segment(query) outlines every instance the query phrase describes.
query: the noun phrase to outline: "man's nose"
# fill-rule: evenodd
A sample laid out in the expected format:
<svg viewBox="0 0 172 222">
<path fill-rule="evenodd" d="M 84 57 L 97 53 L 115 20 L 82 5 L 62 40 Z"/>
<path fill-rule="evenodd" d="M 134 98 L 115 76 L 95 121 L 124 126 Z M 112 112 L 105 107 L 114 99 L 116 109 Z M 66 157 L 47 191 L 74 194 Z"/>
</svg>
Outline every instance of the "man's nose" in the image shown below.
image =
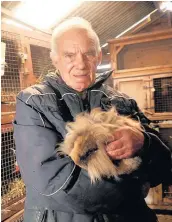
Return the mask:
<svg viewBox="0 0 172 222">
<path fill-rule="evenodd" d="M 87 61 L 86 56 L 81 53 L 78 53 L 76 57 L 75 64 L 78 69 L 85 69 L 86 67 Z"/>
</svg>

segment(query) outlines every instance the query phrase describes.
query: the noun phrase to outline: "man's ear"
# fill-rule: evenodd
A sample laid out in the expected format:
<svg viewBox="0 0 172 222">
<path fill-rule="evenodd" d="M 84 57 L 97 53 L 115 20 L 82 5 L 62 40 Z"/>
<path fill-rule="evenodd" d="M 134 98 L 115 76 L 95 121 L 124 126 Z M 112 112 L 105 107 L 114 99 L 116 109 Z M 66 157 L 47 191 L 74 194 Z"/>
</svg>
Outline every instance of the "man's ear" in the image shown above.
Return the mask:
<svg viewBox="0 0 172 222">
<path fill-rule="evenodd" d="M 50 57 L 52 61 L 52 63 L 55 67 L 57 70 L 58 62 L 58 58 L 57 54 L 51 51 L 50 53 Z"/>
<path fill-rule="evenodd" d="M 97 66 L 101 64 L 102 60 L 102 51 L 100 51 L 98 55 L 98 62 Z"/>
</svg>

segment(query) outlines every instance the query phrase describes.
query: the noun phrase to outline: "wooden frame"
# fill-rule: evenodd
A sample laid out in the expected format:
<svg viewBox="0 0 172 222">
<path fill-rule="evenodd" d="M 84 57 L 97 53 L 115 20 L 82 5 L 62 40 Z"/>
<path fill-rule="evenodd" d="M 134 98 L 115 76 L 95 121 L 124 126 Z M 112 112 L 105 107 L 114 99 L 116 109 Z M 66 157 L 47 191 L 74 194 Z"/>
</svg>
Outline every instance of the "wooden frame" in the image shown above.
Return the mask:
<svg viewBox="0 0 172 222">
<path fill-rule="evenodd" d="M 115 78 L 114 84 L 114 88 L 115 88 L 120 91 L 121 91 L 126 94 L 132 98 L 133 98 L 138 101 L 137 102 L 139 106 L 143 111 L 147 108 L 150 107 L 149 92 L 148 93 L 149 85 L 149 80 L 148 76 L 138 76 L 140 77 L 120 78 Z M 142 97 L 140 101 L 140 97 L 137 93 L 137 99 L 134 97 L 136 88 L 134 87 L 138 88 L 138 83 L 139 85 L 139 89 L 141 86 L 141 91 L 138 93 L 142 92 Z M 127 90 L 130 88 L 132 88 L 132 90 Z M 128 87 L 125 87 L 127 83 Z"/>
<path fill-rule="evenodd" d="M 160 40 L 168 40 L 168 39 L 172 40 L 172 28 L 163 31 L 159 31 L 148 33 L 132 35 L 133 36 L 128 36 L 117 39 L 110 40 L 108 41 L 109 45 L 110 53 L 112 68 L 114 69 L 113 76 L 114 81 L 135 81 L 139 79 L 148 79 L 145 81 L 145 85 L 149 90 L 145 93 L 147 93 L 147 97 L 148 105 L 146 111 L 145 109 L 145 114 L 152 120 L 172 120 L 172 112 L 156 113 L 155 114 L 154 106 L 153 91 L 150 90 L 153 88 L 153 79 L 155 78 L 172 77 L 172 61 L 171 59 L 170 64 L 164 65 L 155 66 L 141 67 L 142 68 L 123 69 L 119 70 L 117 65 L 118 63 L 118 55 L 119 53 L 125 46 L 140 43 L 152 42 Z"/>
<path fill-rule="evenodd" d="M 133 35 L 131 36 L 124 37 L 117 39 L 110 40 L 108 41 L 111 58 L 111 63 L 114 70 L 113 77 L 124 77 L 131 76 L 133 77 L 137 75 L 138 76 L 154 74 L 168 73 L 171 72 L 172 74 L 172 64 L 166 65 L 157 66 L 153 66 L 141 68 L 118 70 L 117 63 L 117 58 L 118 54 L 123 48 L 125 46 L 133 44 L 149 42 L 158 41 L 156 40 L 172 39 L 172 28 L 169 29 L 164 31 L 158 31 L 150 33 Z"/>
</svg>

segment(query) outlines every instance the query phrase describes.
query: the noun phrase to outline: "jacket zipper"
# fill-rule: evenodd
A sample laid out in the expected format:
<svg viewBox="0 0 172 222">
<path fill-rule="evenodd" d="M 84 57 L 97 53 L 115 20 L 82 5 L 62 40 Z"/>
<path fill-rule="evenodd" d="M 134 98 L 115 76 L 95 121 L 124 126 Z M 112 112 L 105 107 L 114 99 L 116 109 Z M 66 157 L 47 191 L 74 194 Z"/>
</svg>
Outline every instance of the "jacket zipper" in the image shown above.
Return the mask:
<svg viewBox="0 0 172 222">
<path fill-rule="evenodd" d="M 77 94 L 79 100 L 79 104 L 81 112 L 84 112 L 84 108 L 83 103 L 80 97 L 81 96 Z"/>
<path fill-rule="evenodd" d="M 81 95 L 77 94 L 79 101 L 80 108 L 81 112 L 87 111 L 84 107 L 83 101 L 81 97 Z M 89 102 L 88 99 L 89 101 L 88 95 L 88 91 L 86 91 L 86 95 L 85 100 L 86 98 L 88 102 L 87 103 L 87 107 Z"/>
</svg>

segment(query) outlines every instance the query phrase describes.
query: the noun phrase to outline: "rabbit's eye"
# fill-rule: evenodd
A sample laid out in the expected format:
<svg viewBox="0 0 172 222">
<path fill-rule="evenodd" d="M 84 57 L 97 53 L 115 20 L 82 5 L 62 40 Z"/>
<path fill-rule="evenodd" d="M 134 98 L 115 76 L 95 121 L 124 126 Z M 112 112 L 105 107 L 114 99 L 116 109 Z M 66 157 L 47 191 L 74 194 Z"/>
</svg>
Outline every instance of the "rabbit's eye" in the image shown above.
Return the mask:
<svg viewBox="0 0 172 222">
<path fill-rule="evenodd" d="M 89 156 L 90 156 L 98 150 L 98 148 L 96 147 L 94 148 L 93 148 L 89 150 L 86 152 L 85 153 L 85 154 L 80 157 L 80 161 L 82 161 L 82 162 L 87 160 Z"/>
</svg>

